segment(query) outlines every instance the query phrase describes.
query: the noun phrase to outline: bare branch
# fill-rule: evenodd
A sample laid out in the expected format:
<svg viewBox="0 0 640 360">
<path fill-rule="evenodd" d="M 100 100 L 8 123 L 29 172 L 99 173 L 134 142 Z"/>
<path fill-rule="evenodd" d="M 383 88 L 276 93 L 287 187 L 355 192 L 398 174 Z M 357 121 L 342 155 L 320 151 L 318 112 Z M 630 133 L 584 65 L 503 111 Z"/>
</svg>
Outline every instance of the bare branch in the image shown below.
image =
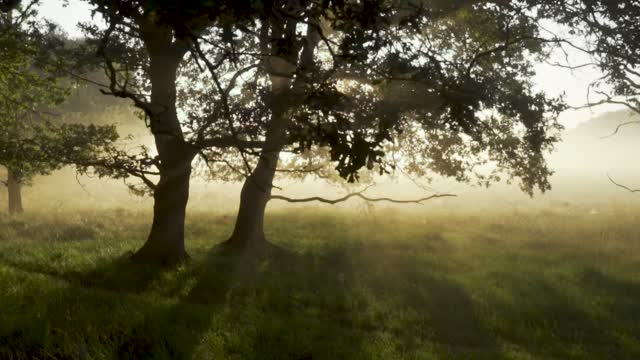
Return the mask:
<svg viewBox="0 0 640 360">
<path fill-rule="evenodd" d="M 597 64 L 592 62 L 575 65 L 563 64 L 559 62 L 557 62 L 545 61 L 545 63 L 551 66 L 556 67 L 572 70 L 577 70 L 589 67 L 593 67 L 597 66 Z"/>
<path fill-rule="evenodd" d="M 111 58 L 106 54 L 106 48 L 112 35 L 116 30 L 117 26 L 120 22 L 116 17 L 112 17 L 108 20 L 110 21 L 109 26 L 105 31 L 101 39 L 97 50 L 97 54 L 104 59 L 104 68 L 106 76 L 108 77 L 110 82 L 108 86 L 109 91 L 100 88 L 100 92 L 105 95 L 111 95 L 116 97 L 129 99 L 133 101 L 135 106 L 143 111 L 148 115 L 153 113 L 149 103 L 143 99 L 143 97 L 138 94 L 132 92 L 118 82 L 116 66 Z"/>
<path fill-rule="evenodd" d="M 230 137 L 224 137 L 204 139 L 204 140 L 195 143 L 194 146 L 200 149 L 203 149 L 211 147 L 227 148 L 234 147 L 245 151 L 249 149 L 259 149 L 264 146 L 264 142 L 260 141 L 244 140 L 232 136 Z"/>
<path fill-rule="evenodd" d="M 323 166 L 319 166 L 317 167 L 312 168 L 292 169 L 278 169 L 274 170 L 277 172 L 288 173 L 315 173 L 323 169 L 325 167 Z"/>
<path fill-rule="evenodd" d="M 640 124 L 640 120 L 635 120 L 637 121 L 631 121 L 620 124 L 616 127 L 615 131 L 609 135 L 601 137 L 601 139 L 603 139 L 615 136 L 619 131 L 621 128 L 632 124 Z"/>
<path fill-rule="evenodd" d="M 421 204 L 426 201 L 437 198 L 448 197 L 458 197 L 454 194 L 436 194 L 417 199 L 401 200 L 387 197 L 375 198 L 369 197 L 363 194 L 370 186 L 360 191 L 348 194 L 340 198 L 334 199 L 328 199 L 317 196 L 306 198 L 291 198 L 280 195 L 272 195 L 270 199 L 273 200 L 283 200 L 292 203 L 315 202 L 315 201 L 333 205 L 338 203 L 343 202 L 355 197 L 362 199 L 368 202 L 387 202 L 403 204 Z"/>
<path fill-rule="evenodd" d="M 592 102 L 588 101 L 586 105 L 576 106 L 569 107 L 574 110 L 578 110 L 590 108 L 607 104 L 619 105 L 624 106 L 636 113 L 640 114 L 640 106 L 634 105 L 628 101 L 618 100 L 602 91 L 593 90 L 598 94 L 605 98 L 596 102 Z"/>
<path fill-rule="evenodd" d="M 615 185 L 632 193 L 640 192 L 640 189 L 633 189 L 626 186 L 618 183 L 616 182 L 607 174 L 608 179 Z"/>
</svg>

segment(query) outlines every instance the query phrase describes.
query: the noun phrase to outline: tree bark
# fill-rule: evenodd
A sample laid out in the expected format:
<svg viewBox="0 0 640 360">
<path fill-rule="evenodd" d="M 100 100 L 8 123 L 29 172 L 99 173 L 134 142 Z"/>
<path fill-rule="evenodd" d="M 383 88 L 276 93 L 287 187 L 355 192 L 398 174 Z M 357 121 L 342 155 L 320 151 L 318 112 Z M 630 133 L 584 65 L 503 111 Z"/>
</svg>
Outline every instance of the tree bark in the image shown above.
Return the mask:
<svg viewBox="0 0 640 360">
<path fill-rule="evenodd" d="M 227 243 L 235 248 L 248 249 L 259 249 L 265 247 L 267 243 L 264 233 L 264 217 L 267 204 L 270 199 L 276 170 L 279 159 L 279 155 L 285 142 L 288 119 L 286 117 L 286 91 L 275 91 L 272 109 L 272 118 L 266 133 L 264 146 L 257 164 L 249 177 L 245 180 L 241 193 L 240 205 L 233 233 Z"/>
<path fill-rule="evenodd" d="M 21 191 L 22 185 L 19 179 L 13 170 L 8 169 L 8 177 L 7 181 L 8 195 L 8 206 L 9 214 L 18 214 L 23 213 L 22 196 Z"/>
</svg>

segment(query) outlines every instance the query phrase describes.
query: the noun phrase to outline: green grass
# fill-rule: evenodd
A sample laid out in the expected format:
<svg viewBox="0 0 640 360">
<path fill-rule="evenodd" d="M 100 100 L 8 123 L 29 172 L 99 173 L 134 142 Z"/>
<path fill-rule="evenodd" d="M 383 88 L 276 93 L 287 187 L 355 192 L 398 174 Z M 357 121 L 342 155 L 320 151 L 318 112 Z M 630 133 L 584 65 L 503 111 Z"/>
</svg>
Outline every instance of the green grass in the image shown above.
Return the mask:
<svg viewBox="0 0 640 360">
<path fill-rule="evenodd" d="M 225 254 L 216 245 L 225 239 L 233 226 L 231 216 L 202 213 L 188 214 L 187 243 L 193 261 L 173 271 L 161 271 L 125 262 L 126 255 L 140 246 L 148 230 L 149 214 L 120 211 L 87 213 L 33 214 L 18 218 L 0 217 L 0 359 L 10 359 L 400 359 L 640 359 L 640 211 L 636 209 L 611 209 L 596 216 L 582 211 L 572 215 L 562 211 L 446 214 L 432 211 L 410 213 L 382 211 L 366 216 L 338 211 L 307 210 L 271 213 L 268 220 L 268 237 L 282 249 L 257 259 Z"/>
</svg>

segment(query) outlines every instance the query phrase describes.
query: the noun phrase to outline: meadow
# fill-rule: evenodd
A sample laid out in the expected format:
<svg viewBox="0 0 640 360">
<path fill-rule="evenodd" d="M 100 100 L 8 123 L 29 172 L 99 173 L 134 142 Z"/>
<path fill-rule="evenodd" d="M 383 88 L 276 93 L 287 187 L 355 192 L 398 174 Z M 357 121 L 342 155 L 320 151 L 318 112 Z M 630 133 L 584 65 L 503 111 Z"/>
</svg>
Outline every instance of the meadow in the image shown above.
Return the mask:
<svg viewBox="0 0 640 360">
<path fill-rule="evenodd" d="M 587 211 L 560 209 L 450 212 L 433 210 L 407 211 L 381 210 L 365 213 L 343 210 L 304 209 L 271 211 L 268 216 L 267 236 L 276 245 L 267 252 L 250 256 L 229 253 L 219 246 L 233 228 L 233 214 L 196 211 L 189 212 L 186 237 L 191 261 L 175 269 L 157 269 L 128 263 L 127 255 L 142 245 L 150 223 L 150 213 L 122 210 L 36 212 L 17 217 L 0 216 L 0 359 L 353 359 L 639 359 L 640 351 L 640 208 L 612 207 L 595 214 Z"/>
</svg>

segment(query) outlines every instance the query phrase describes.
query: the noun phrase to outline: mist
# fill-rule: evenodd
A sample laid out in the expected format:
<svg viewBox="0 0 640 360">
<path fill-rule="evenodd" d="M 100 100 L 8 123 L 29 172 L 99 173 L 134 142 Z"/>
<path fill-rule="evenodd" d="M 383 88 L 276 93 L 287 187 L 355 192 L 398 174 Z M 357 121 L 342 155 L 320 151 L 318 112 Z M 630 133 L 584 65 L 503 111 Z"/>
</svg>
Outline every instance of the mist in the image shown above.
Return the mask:
<svg viewBox="0 0 640 360">
<path fill-rule="evenodd" d="M 372 196 L 384 196 L 399 199 L 409 199 L 438 192 L 456 194 L 456 198 L 437 199 L 421 205 L 380 203 L 372 204 L 373 208 L 389 208 L 408 211 L 419 211 L 427 209 L 443 209 L 462 212 L 485 209 L 577 207 L 591 211 L 618 206 L 633 206 L 638 202 L 633 195 L 613 184 L 609 177 L 618 183 L 632 187 L 640 180 L 640 168 L 631 165 L 640 135 L 640 127 L 634 124 L 617 128 L 622 124 L 639 120 L 639 116 L 627 110 L 617 110 L 577 122 L 578 126 L 563 130 L 562 139 L 548 156 L 549 163 L 554 172 L 551 178 L 552 189 L 544 194 L 537 192 L 531 197 L 521 192 L 517 183 L 509 184 L 502 182 L 487 187 L 461 183 L 437 176 L 430 182 L 406 176 L 399 172 L 386 176 L 376 176 L 373 184 L 366 192 Z M 148 212 L 153 205 L 149 196 L 133 195 L 122 181 L 75 174 L 74 168 L 66 168 L 50 175 L 36 177 L 32 185 L 24 189 L 24 201 L 27 208 L 50 211 L 125 208 Z M 237 210 L 241 182 L 208 180 L 203 176 L 194 176 L 190 193 L 189 209 L 231 214 Z M 297 198 L 317 196 L 334 199 L 364 188 L 367 184 L 328 183 L 321 179 L 306 179 L 302 182 L 286 179 L 278 180 L 278 193 Z M 119 110 L 102 116 L 118 125 L 119 134 L 134 136 L 150 147 L 154 140 L 145 134 L 145 124 L 132 112 Z M 319 203 L 297 204 L 275 201 L 269 204 L 269 209 L 282 209 L 310 207 L 359 209 L 366 205 L 358 198 L 342 203 L 328 205 Z M 7 196 L 4 192 L 0 194 L 0 207 L 6 207 Z"/>
</svg>

